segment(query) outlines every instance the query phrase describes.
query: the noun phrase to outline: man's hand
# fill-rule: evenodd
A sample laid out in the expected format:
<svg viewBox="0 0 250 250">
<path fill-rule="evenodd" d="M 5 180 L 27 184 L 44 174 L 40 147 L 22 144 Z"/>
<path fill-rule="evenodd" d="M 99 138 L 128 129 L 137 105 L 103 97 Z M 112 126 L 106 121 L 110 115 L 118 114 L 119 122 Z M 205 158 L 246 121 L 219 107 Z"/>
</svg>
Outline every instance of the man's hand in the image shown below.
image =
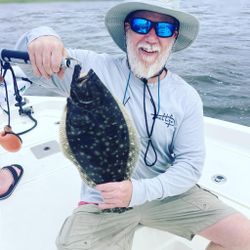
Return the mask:
<svg viewBox="0 0 250 250">
<path fill-rule="evenodd" d="M 97 206 L 102 209 L 112 208 L 119 207 L 128 207 L 129 204 L 132 196 L 132 184 L 130 180 L 124 180 L 126 181 L 117 182 L 113 182 L 102 184 L 96 185 L 96 189 L 100 191 L 103 199 L 103 203 L 101 203 Z"/>
<path fill-rule="evenodd" d="M 66 57 L 66 51 L 63 44 L 60 39 L 54 36 L 41 36 L 31 42 L 28 46 L 28 51 L 34 74 L 39 77 L 44 77 L 48 80 L 54 72 L 58 75 L 58 77 L 62 79 L 64 74 L 64 70 L 60 68 L 61 63 L 64 57 Z"/>
</svg>

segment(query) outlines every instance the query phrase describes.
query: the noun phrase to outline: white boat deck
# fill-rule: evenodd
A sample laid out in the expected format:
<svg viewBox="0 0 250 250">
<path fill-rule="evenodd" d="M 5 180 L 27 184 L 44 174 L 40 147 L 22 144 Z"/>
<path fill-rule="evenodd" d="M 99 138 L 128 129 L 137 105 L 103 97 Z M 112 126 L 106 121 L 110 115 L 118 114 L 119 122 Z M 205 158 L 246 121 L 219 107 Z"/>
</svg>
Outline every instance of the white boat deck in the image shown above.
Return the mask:
<svg viewBox="0 0 250 250">
<path fill-rule="evenodd" d="M 38 97 L 34 98 L 28 97 L 34 105 L 34 117 L 38 119 L 38 126 L 30 132 L 22 136 L 24 146 L 18 153 L 8 153 L 0 147 L 0 167 L 14 163 L 22 165 L 25 171 L 21 181 L 11 197 L 0 202 L 0 250 L 55 250 L 55 239 L 63 221 L 72 211 L 76 207 L 79 197 L 81 181 L 76 168 L 61 154 L 58 142 L 58 128 L 64 104 L 64 98 L 46 97 Z M 207 158 L 204 171 L 200 184 L 214 191 L 224 200 L 250 217 L 250 184 L 249 180 L 250 172 L 250 127 L 246 127 L 216 120 L 206 117 L 206 132 Z M 132 250 L 203 250 L 208 242 L 198 236 L 191 242 L 158 230 L 142 227 L 137 230 Z M 12 126 L 15 133 L 29 128 L 32 124 L 28 118 L 18 116 L 16 110 L 12 115 Z M 226 176 L 226 181 L 218 184 L 211 179 L 215 175 Z M 0 116 L 0 129 L 7 123 L 7 116 L 2 112 Z"/>
</svg>

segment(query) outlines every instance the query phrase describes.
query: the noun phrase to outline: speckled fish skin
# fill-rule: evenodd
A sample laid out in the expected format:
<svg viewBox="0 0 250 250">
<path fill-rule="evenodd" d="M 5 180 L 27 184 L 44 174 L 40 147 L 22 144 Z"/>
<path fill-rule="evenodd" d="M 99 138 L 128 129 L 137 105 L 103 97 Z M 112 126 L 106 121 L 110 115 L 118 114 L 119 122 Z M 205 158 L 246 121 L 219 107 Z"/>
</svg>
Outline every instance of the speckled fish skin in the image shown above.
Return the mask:
<svg viewBox="0 0 250 250">
<path fill-rule="evenodd" d="M 70 97 L 67 100 L 66 112 L 62 120 L 60 136 L 64 154 L 76 165 L 82 178 L 88 185 L 93 187 L 97 184 L 119 181 L 129 179 L 136 164 L 139 153 L 139 144 L 136 131 L 123 105 L 116 100 L 98 77 L 92 69 L 85 77 L 79 78 L 80 67 L 75 68 L 72 80 Z"/>
</svg>

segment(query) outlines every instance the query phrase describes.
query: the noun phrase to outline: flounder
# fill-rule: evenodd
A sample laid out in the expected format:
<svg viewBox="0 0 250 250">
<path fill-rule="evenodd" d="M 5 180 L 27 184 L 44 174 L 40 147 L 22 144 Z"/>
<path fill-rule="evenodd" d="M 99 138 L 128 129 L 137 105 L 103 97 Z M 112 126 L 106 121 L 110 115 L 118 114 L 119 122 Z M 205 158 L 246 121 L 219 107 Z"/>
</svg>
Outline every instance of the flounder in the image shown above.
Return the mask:
<svg viewBox="0 0 250 250">
<path fill-rule="evenodd" d="M 93 188 L 97 184 L 126 180 L 130 178 L 137 161 L 139 153 L 139 142 L 136 130 L 129 116 L 124 107 L 111 93 L 98 77 L 94 71 L 90 70 L 86 76 L 79 77 L 81 69 L 80 65 L 76 65 L 74 71 L 72 79 L 70 95 L 67 100 L 65 111 L 61 122 L 60 133 L 60 140 L 64 154 L 76 165 L 84 182 Z"/>
</svg>

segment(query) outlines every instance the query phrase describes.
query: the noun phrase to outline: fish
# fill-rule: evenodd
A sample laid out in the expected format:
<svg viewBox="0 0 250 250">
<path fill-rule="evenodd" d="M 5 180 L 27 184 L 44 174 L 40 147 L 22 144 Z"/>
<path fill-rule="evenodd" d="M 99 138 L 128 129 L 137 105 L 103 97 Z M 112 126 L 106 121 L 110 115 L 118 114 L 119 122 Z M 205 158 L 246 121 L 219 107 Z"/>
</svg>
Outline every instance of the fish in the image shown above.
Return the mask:
<svg viewBox="0 0 250 250">
<path fill-rule="evenodd" d="M 83 181 L 89 186 L 94 188 L 98 184 L 113 182 L 117 182 L 130 179 L 135 168 L 139 157 L 140 146 L 137 131 L 129 114 L 121 102 L 115 97 L 112 94 L 96 74 L 91 68 L 86 75 L 81 76 L 81 65 L 75 65 L 71 83 L 70 94 L 67 101 L 60 124 L 60 142 L 64 155 L 74 163 L 78 170 Z M 122 209 L 110 210 L 121 212 Z"/>
</svg>

